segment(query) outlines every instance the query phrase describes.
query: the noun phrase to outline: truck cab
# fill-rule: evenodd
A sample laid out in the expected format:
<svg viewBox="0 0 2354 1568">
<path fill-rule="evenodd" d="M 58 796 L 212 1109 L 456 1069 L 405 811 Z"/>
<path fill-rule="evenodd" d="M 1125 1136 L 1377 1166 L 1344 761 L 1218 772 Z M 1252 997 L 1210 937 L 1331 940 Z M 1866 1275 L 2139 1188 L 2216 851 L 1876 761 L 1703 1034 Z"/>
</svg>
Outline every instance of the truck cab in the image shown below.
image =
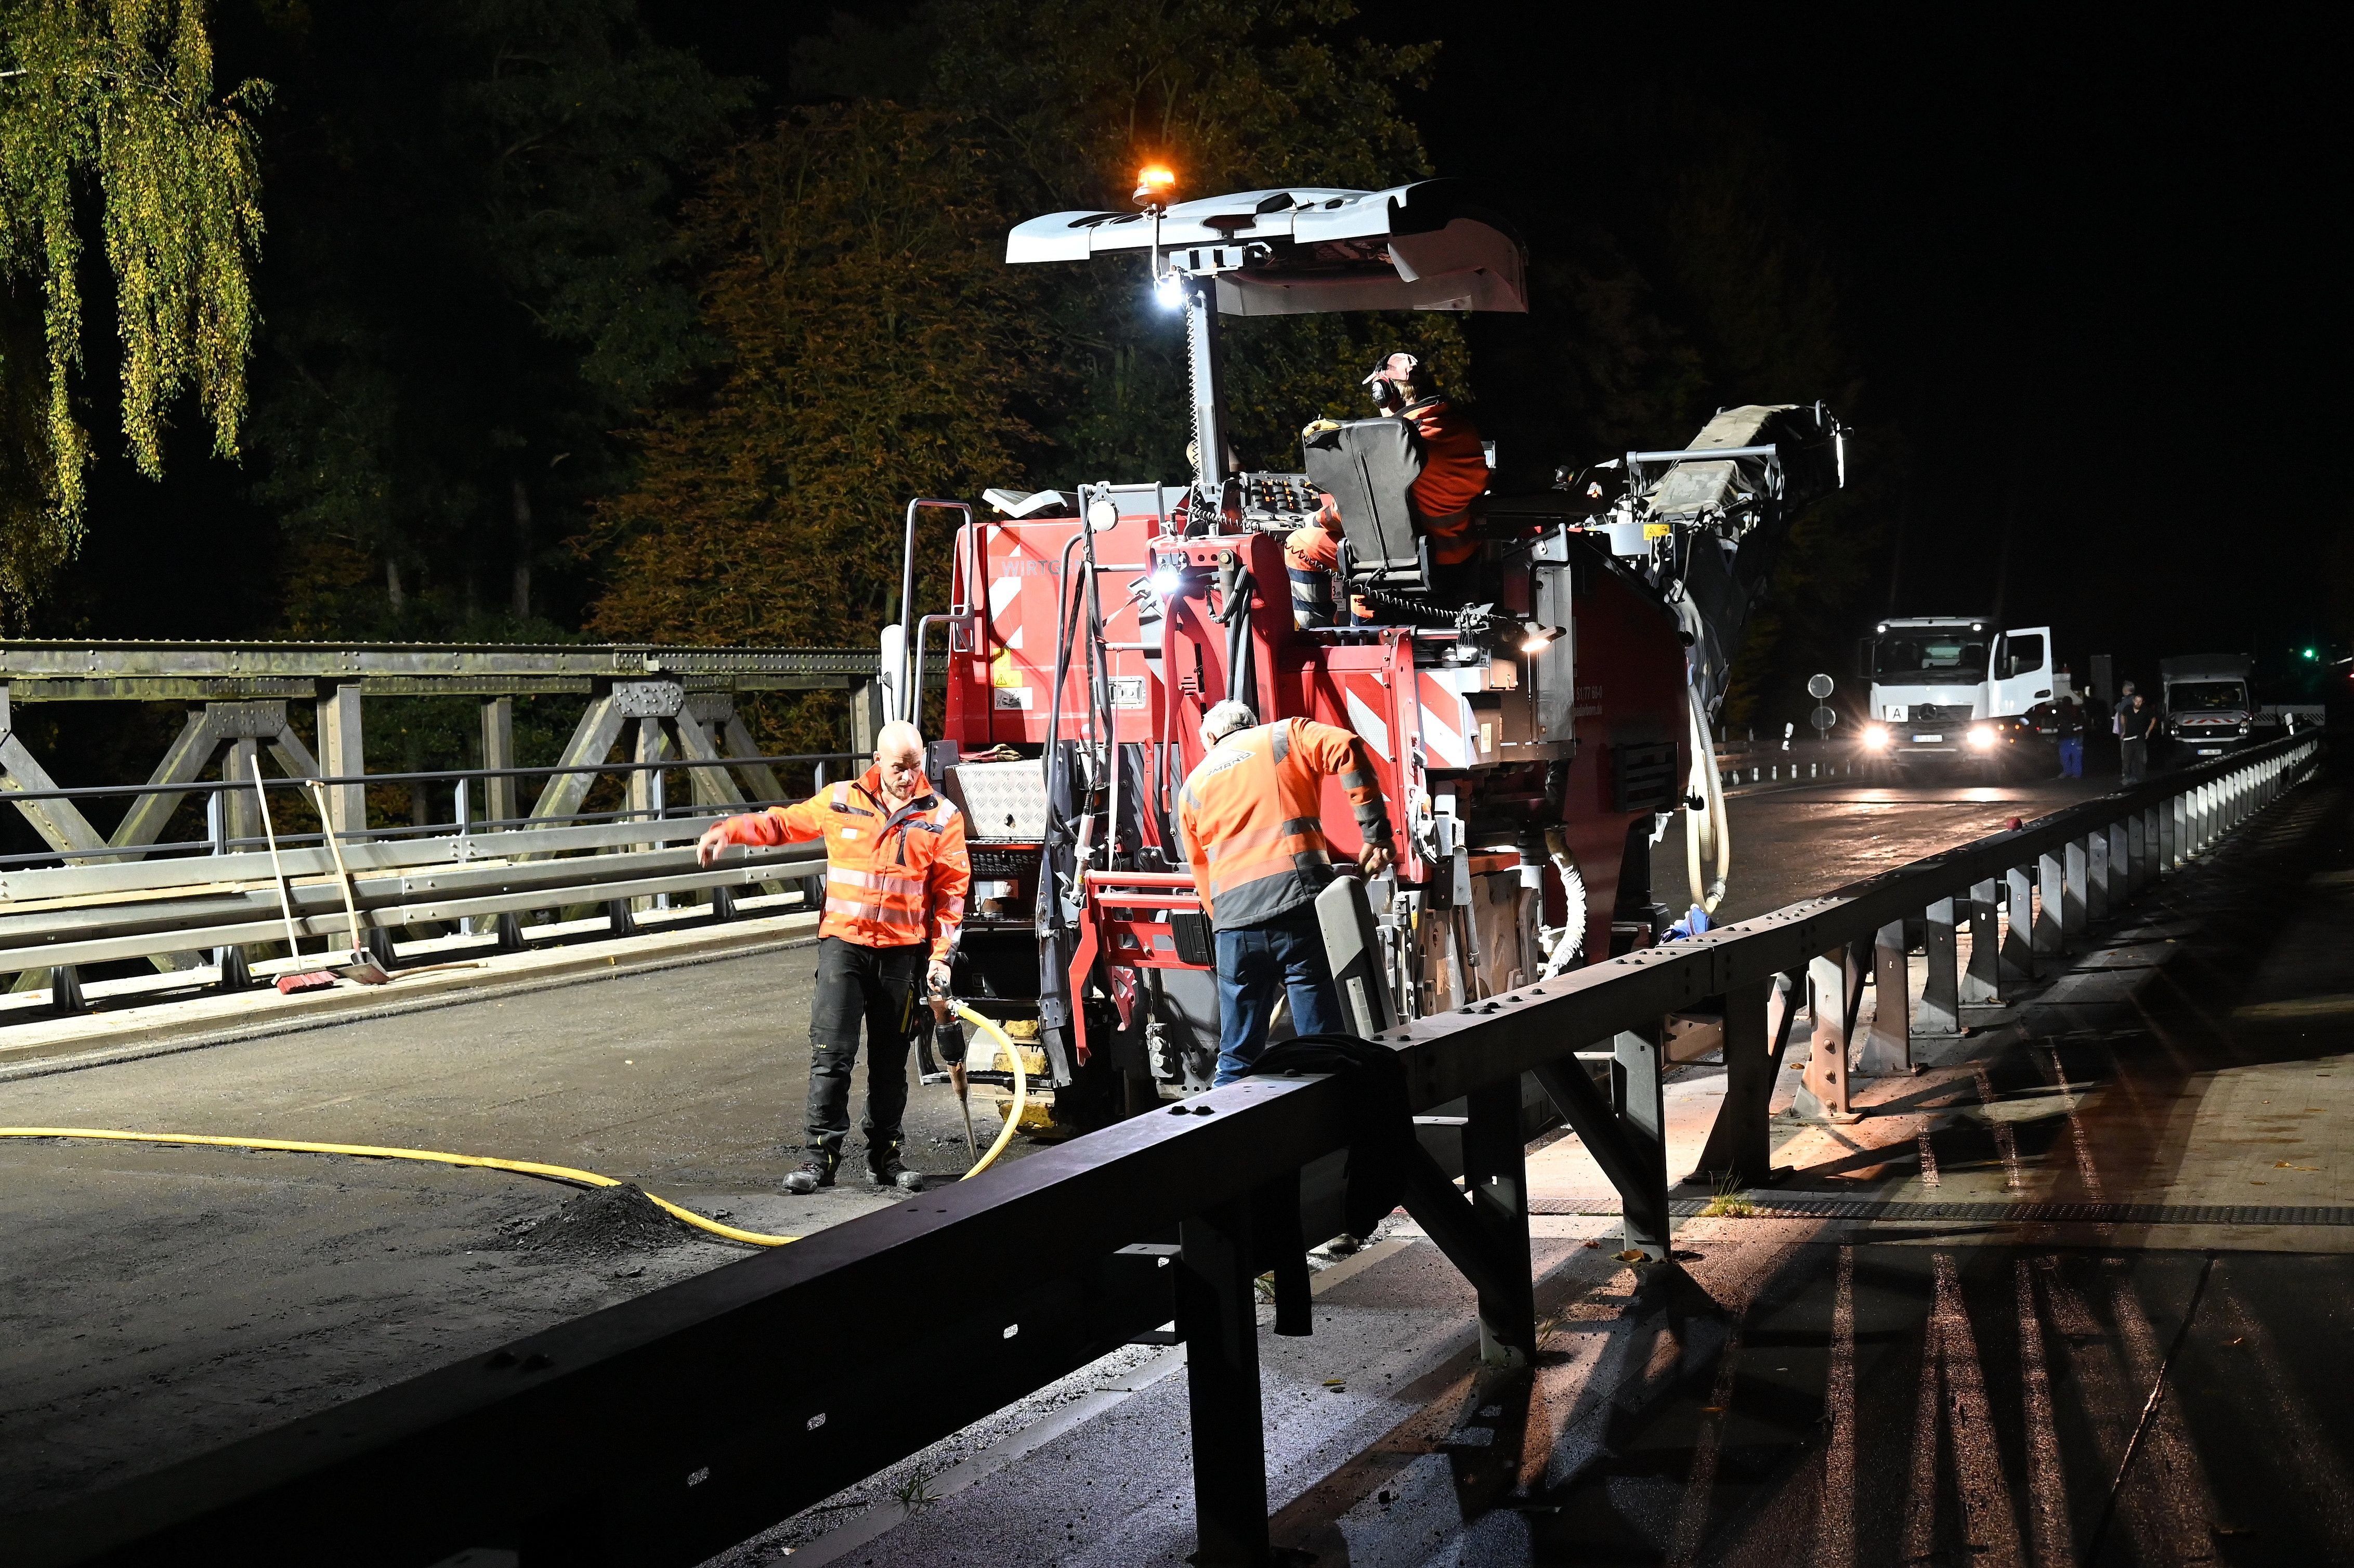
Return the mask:
<svg viewBox="0 0 2354 1568">
<path fill-rule="evenodd" d="M 2050 768 L 2052 747 L 2028 717 L 2031 709 L 2053 700 L 2057 681 L 2050 627 L 2003 629 L 1983 615 L 1896 618 L 1881 620 L 1859 646 L 1858 676 L 1869 683 L 1869 707 L 1858 741 L 1870 771 L 1905 779 L 1922 773 L 1975 773 L 1989 779 Z"/>
<path fill-rule="evenodd" d="M 2195 761 L 2222 756 L 2261 742 L 2274 733 L 2254 705 L 2251 686 L 2253 660 L 2240 654 L 2205 654 L 2167 658 L 2160 661 L 2163 732 L 2187 760 Z"/>
</svg>

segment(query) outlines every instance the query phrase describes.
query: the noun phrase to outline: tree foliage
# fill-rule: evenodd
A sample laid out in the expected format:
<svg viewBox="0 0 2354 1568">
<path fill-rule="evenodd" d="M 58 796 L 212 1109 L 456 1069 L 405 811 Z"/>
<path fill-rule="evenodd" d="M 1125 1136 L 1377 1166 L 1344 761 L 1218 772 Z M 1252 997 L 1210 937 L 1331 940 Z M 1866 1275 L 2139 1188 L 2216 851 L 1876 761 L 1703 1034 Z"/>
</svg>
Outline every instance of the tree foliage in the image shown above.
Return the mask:
<svg viewBox="0 0 2354 1568">
<path fill-rule="evenodd" d="M 639 482 L 599 508 L 593 544 L 610 546 L 610 585 L 589 630 L 613 635 L 692 641 L 832 644 L 866 641 L 896 607 L 903 506 L 915 494 L 969 495 L 1019 471 L 1031 432 L 1013 407 L 1037 369 L 1041 344 L 1024 281 L 1001 262 L 1002 224 L 988 154 L 949 116 L 866 101 L 791 112 L 774 132 L 729 156 L 686 215 L 690 240 L 712 259 L 702 318 L 726 352 L 703 398 L 657 418 L 638 432 Z M 938 556 L 948 524 L 935 513 L 927 530 L 928 559 Z"/>
<path fill-rule="evenodd" d="M 543 635 L 575 614 L 540 568 L 570 561 L 559 544 L 583 525 L 582 500 L 615 486 L 620 452 L 608 434 L 687 375 L 707 352 L 675 216 L 694 167 L 726 141 L 748 89 L 648 36 L 633 0 L 364 0 L 295 15 L 278 35 L 289 64 L 280 254 L 257 395 L 259 496 L 288 536 L 288 629 L 311 635 Z"/>
<path fill-rule="evenodd" d="M 112 311 L 121 340 L 121 427 L 135 464 L 152 478 L 163 474 L 163 429 L 172 402 L 191 389 L 213 429 L 216 453 L 235 457 L 247 404 L 246 371 L 257 320 L 249 271 L 263 229 L 252 112 L 269 98 L 268 84 L 249 79 L 222 99 L 214 96 L 213 54 L 201 0 L 14 0 L 0 8 L 6 75 L 0 82 L 0 276 L 10 294 L 0 305 L 13 318 L 0 344 L 0 599 L 20 614 L 80 543 L 92 444 L 78 413 L 75 377 L 83 366 L 82 224 L 94 206 L 105 260 L 116 284 Z M 39 295 L 39 356 L 30 354 L 27 292 Z"/>
</svg>

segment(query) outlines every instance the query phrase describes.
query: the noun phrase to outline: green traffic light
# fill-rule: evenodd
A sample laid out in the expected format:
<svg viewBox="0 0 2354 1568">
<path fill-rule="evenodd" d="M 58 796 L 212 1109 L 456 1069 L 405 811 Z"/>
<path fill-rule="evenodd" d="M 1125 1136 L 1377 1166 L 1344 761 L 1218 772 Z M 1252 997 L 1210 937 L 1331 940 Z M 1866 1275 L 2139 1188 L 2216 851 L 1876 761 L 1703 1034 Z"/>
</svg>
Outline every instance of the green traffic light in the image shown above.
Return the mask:
<svg viewBox="0 0 2354 1568">
<path fill-rule="evenodd" d="M 2317 659 L 2317 650 L 2309 647 L 2303 650 L 2303 657 L 2308 661 Z"/>
</svg>

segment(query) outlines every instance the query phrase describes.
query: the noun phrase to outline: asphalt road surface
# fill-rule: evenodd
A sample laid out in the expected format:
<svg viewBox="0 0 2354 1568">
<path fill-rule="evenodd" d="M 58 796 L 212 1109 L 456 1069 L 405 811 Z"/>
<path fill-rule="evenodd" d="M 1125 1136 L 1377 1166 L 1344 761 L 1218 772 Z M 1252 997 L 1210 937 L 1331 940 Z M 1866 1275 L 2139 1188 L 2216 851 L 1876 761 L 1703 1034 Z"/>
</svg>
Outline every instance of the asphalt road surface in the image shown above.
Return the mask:
<svg viewBox="0 0 2354 1568">
<path fill-rule="evenodd" d="M 517 1234 L 573 1199 L 568 1189 L 509 1175 L 308 1155 L 5 1139 L 0 1157 L 0 1512 L 56 1499 L 297 1415 L 742 1255 L 685 1230 L 578 1247 L 517 1247 Z M 811 951 L 805 948 L 440 1008 L 15 1082 L 0 1087 L 6 1124 L 172 1130 L 457 1150 L 576 1166 L 619 1177 L 749 1230 L 793 1234 L 890 1203 L 854 1174 L 838 1191 L 794 1200 L 777 1192 L 803 1110 Z M 1767 909 L 2048 810 L 2089 790 L 2056 781 L 2004 789 L 1897 789 L 1838 784 L 1740 793 L 1731 806 L 1736 863 L 1725 919 Z M 962 1124 L 945 1087 L 917 1087 L 907 1120 L 909 1162 L 940 1175 L 965 1166 Z M 1670 901 L 1681 878 L 1681 838 L 1672 833 L 1658 853 L 1659 897 Z"/>
</svg>

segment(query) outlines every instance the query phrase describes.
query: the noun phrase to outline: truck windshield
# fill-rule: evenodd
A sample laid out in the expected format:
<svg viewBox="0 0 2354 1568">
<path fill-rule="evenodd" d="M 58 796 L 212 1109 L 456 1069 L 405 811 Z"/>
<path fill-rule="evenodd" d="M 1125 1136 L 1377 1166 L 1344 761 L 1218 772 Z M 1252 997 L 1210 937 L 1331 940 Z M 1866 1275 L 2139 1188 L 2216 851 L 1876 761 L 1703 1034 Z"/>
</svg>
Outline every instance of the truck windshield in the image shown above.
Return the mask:
<svg viewBox="0 0 2354 1568">
<path fill-rule="evenodd" d="M 1980 636 L 1964 631 L 1951 633 L 1926 630 L 1877 638 L 1871 641 L 1872 675 L 1884 683 L 1929 684 L 1976 683 L 1987 678 L 1988 647 Z"/>
<path fill-rule="evenodd" d="M 2244 710 L 2247 705 L 2244 684 L 2237 680 L 2176 683 L 2168 688 L 2168 710 L 2175 713 L 2225 710 Z"/>
</svg>

